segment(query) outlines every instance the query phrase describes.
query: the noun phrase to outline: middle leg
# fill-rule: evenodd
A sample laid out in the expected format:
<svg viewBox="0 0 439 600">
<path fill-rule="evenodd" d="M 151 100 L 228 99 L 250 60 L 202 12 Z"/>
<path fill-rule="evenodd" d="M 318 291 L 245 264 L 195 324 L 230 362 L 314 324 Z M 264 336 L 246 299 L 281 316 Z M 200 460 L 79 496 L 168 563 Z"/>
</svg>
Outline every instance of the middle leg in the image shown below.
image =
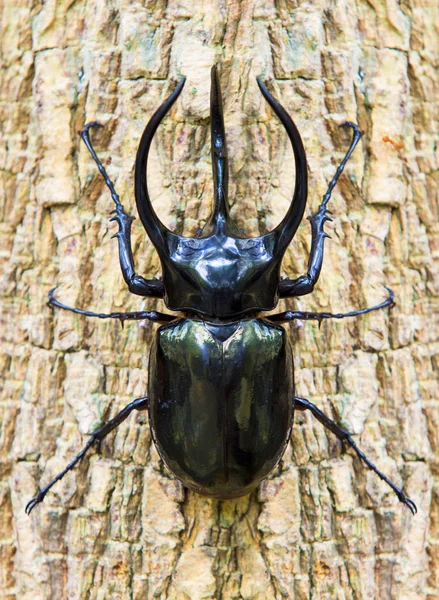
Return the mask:
<svg viewBox="0 0 439 600">
<path fill-rule="evenodd" d="M 394 306 L 394 293 L 390 288 L 386 288 L 390 295 L 384 301 L 377 305 L 345 313 L 316 312 L 292 311 L 287 311 L 273 315 L 269 315 L 264 318 L 272 322 L 289 322 L 293 320 L 317 320 L 320 325 L 322 321 L 326 319 L 341 319 L 365 314 L 388 307 Z"/>
<path fill-rule="evenodd" d="M 143 311 L 123 312 L 101 313 L 97 313 L 68 306 L 62 303 L 54 297 L 54 292 L 56 288 L 52 288 L 48 295 L 48 305 L 78 314 L 101 319 L 117 319 L 123 324 L 127 320 L 149 320 L 153 322 L 161 322 L 166 323 L 175 320 L 177 317 L 173 315 L 159 312 L 160 311 Z"/>
</svg>

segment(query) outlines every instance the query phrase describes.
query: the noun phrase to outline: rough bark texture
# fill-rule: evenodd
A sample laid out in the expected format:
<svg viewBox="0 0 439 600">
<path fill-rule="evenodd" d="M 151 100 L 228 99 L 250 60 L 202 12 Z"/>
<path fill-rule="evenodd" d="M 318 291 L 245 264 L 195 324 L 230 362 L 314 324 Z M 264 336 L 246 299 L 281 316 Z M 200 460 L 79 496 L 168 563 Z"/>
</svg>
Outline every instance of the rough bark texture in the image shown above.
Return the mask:
<svg viewBox="0 0 439 600">
<path fill-rule="evenodd" d="M 439 269 L 438 204 L 439 0 L 222 0 L 218 3 L 199 0 L 1 0 L 0 143 L 1 223 L 1 367 L 4 384 L 0 403 L 0 594 L 5 600 L 166 598 L 171 599 L 434 599 L 439 597 L 439 415 L 437 374 Z M 254 78 L 261 73 L 295 119 L 308 152 L 310 181 L 309 215 L 313 212 L 350 140 L 338 125 L 348 119 L 357 121 L 365 133 L 331 201 L 335 219 L 326 251 L 324 272 L 314 293 L 294 304 L 302 309 L 343 311 L 381 301 L 390 285 L 397 297 L 396 308 L 349 321 L 291 326 L 299 394 L 312 400 L 356 435 L 361 448 L 397 483 L 402 483 L 420 510 L 415 518 L 382 483 L 308 416 L 297 416 L 293 437 L 280 466 L 259 492 L 235 501 L 219 502 L 183 490 L 162 465 L 151 440 L 146 414 L 136 414 L 61 482 L 28 519 L 24 504 L 78 452 L 88 432 L 147 389 L 148 351 L 155 327 L 146 323 L 99 322 L 46 308 L 47 291 L 56 284 L 62 301 L 93 310 L 164 308 L 162 303 L 130 296 L 119 272 L 114 224 L 108 223 L 112 200 L 77 133 L 86 121 L 98 120 L 106 126 L 92 135 L 126 206 L 133 212 L 133 160 L 145 122 L 183 73 L 188 79 L 183 95 L 158 133 L 149 172 L 150 187 L 159 217 L 179 231 L 193 234 L 209 213 L 212 190 L 208 125 L 209 67 L 221 61 L 232 185 L 233 215 L 251 236 L 268 230 L 283 218 L 293 187 L 293 161 L 285 134 L 259 93 Z M 283 264 L 286 275 L 305 272 L 310 234 L 305 220 Z M 134 238 L 139 274 L 158 275 L 157 256 L 136 220 Z"/>
</svg>

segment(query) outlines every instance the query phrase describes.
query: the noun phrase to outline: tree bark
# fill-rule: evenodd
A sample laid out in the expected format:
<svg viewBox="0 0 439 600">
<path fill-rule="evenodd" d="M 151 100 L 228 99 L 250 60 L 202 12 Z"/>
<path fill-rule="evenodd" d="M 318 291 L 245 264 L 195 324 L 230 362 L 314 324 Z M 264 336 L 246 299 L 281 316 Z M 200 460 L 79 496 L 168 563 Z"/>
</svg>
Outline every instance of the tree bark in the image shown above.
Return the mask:
<svg viewBox="0 0 439 600">
<path fill-rule="evenodd" d="M 179 0 L 1 0 L 0 149 L 1 211 L 1 366 L 3 383 L 0 408 L 0 589 L 5 600 L 96 599 L 369 599 L 433 600 L 439 596 L 438 380 L 438 205 L 439 1 L 414 0 L 225 0 L 215 3 Z M 277 308 L 343 312 L 382 301 L 388 285 L 396 294 L 396 308 L 340 322 L 288 325 L 293 340 L 298 395 L 307 397 L 354 434 L 362 450 L 418 504 L 415 518 L 392 492 L 308 415 L 297 415 L 291 442 L 278 468 L 253 495 L 220 503 L 183 489 L 162 464 L 151 440 L 146 413 L 134 414 L 75 470 L 65 477 L 27 518 L 24 505 L 78 453 L 88 433 L 147 390 L 148 352 L 156 326 L 146 323 L 101 322 L 46 307 L 48 289 L 58 285 L 57 296 L 67 304 L 96 311 L 164 309 L 163 302 L 130 296 L 122 279 L 117 259 L 116 225 L 108 222 L 113 200 L 77 133 L 87 121 L 97 120 L 105 126 L 91 134 L 126 208 L 134 214 L 133 164 L 141 133 L 149 117 L 183 74 L 188 78 L 183 94 L 157 134 L 148 173 L 150 191 L 159 217 L 178 232 L 193 235 L 209 214 L 212 197 L 209 127 L 209 68 L 220 62 L 231 173 L 230 196 L 233 216 L 249 236 L 266 232 L 280 221 L 288 208 L 294 184 L 293 158 L 284 131 L 258 91 L 255 78 L 261 74 L 294 119 L 303 138 L 309 161 L 310 191 L 307 215 L 313 214 L 348 145 L 350 135 L 338 126 L 348 119 L 357 122 L 365 133 L 334 193 L 323 273 L 313 294 L 294 303 L 282 301 Z M 283 263 L 284 275 L 297 276 L 305 272 L 311 231 L 305 219 Z M 136 219 L 133 232 L 138 274 L 161 276 L 156 253 Z"/>
</svg>

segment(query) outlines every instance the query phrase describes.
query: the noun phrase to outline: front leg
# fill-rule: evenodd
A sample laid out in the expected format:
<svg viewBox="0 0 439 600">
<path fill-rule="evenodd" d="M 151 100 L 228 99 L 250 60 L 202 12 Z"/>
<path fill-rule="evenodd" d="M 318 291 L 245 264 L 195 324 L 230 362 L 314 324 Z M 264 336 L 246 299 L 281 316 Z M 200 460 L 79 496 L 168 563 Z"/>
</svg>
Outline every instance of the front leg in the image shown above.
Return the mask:
<svg viewBox="0 0 439 600">
<path fill-rule="evenodd" d="M 337 170 L 335 175 L 330 183 L 317 212 L 309 218 L 311 225 L 312 238 L 311 249 L 308 265 L 307 274 L 294 280 L 286 279 L 280 282 L 279 287 L 279 295 L 281 298 L 286 297 L 299 296 L 311 293 L 319 278 L 323 262 L 324 244 L 325 238 L 331 237 L 324 230 L 324 226 L 325 222 L 333 220 L 328 216 L 327 204 L 331 196 L 333 190 L 345 166 L 361 137 L 362 133 L 356 124 L 347 122 L 342 125 L 352 128 L 353 132 L 353 136 L 349 149 Z"/>
<path fill-rule="evenodd" d="M 116 206 L 111 221 L 117 221 L 120 230 L 112 237 L 117 237 L 119 245 L 119 256 L 122 273 L 130 291 L 135 294 L 145 296 L 163 298 L 164 294 L 163 284 L 159 279 L 147 280 L 135 273 L 134 262 L 131 245 L 131 225 L 134 218 L 126 213 L 115 190 L 114 185 L 110 179 L 102 163 L 93 148 L 88 131 L 93 127 L 102 125 L 96 122 L 91 122 L 85 126 L 80 135 L 97 165 L 100 172 L 103 177 L 106 184 L 109 189 L 113 200 Z"/>
</svg>

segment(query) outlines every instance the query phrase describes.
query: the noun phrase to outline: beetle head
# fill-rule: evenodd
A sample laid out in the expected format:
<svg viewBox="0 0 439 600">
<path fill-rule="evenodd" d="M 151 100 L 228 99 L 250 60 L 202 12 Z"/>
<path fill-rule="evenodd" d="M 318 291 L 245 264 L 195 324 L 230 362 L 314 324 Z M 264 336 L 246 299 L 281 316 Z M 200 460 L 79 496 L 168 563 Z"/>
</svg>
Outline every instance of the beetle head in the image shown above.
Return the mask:
<svg viewBox="0 0 439 600">
<path fill-rule="evenodd" d="M 136 200 L 139 214 L 146 231 L 158 252 L 162 263 L 166 305 L 172 310 L 190 310 L 216 317 L 225 318 L 256 310 L 271 310 L 277 302 L 281 260 L 286 249 L 295 233 L 304 213 L 307 195 L 306 157 L 300 136 L 292 120 L 283 108 L 272 96 L 258 77 L 258 84 L 262 93 L 285 127 L 292 143 L 295 158 L 296 182 L 293 199 L 287 214 L 279 225 L 269 233 L 255 238 L 246 238 L 240 231 L 230 215 L 227 198 L 228 186 L 228 164 L 221 93 L 218 69 L 214 66 L 211 72 L 211 121 L 212 163 L 214 183 L 214 204 L 212 213 L 198 238 L 187 238 L 173 233 L 162 224 L 152 207 L 147 188 L 146 169 L 149 149 L 156 129 L 181 92 L 185 82 L 184 77 L 169 98 L 161 105 L 145 128 L 137 153 L 135 173 Z"/>
</svg>

